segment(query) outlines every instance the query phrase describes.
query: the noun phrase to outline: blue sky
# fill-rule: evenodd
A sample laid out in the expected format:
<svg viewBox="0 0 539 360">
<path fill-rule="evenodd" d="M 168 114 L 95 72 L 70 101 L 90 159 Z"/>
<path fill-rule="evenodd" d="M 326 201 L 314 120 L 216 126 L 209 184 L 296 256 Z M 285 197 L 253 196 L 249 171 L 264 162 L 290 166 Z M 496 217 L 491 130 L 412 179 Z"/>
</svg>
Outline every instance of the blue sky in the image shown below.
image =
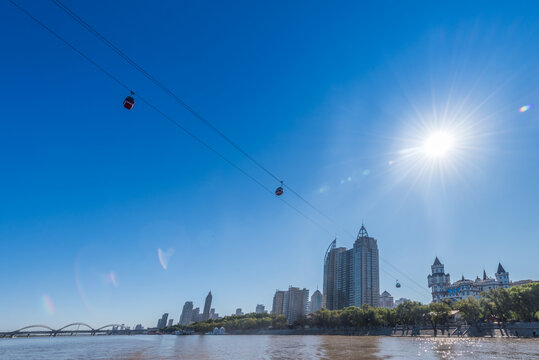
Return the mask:
<svg viewBox="0 0 539 360">
<path fill-rule="evenodd" d="M 172 125 L 139 100 L 130 112 L 121 107 L 127 92 L 7 2 L 1 2 L 0 116 L 0 310 L 3 330 L 36 323 L 58 326 L 77 320 L 97 325 L 114 322 L 154 326 L 161 313 L 169 312 L 176 322 L 185 300 L 203 308 L 204 297 L 211 289 L 217 313 L 230 314 L 238 307 L 251 312 L 259 302 L 270 308 L 274 291 L 292 285 L 321 290 L 324 251 L 336 235 L 338 244 L 350 248 L 362 222 L 378 241 L 381 257 L 381 287 L 394 295 L 429 302 L 426 277 L 437 254 L 454 280 L 463 275 L 472 279 L 484 269 L 492 276 L 500 260 L 513 280 L 538 278 L 539 150 L 539 116 L 536 108 L 519 113 L 520 106 L 539 103 L 538 75 L 539 35 L 538 5 L 533 2 L 382 2 L 376 3 L 282 2 L 263 4 L 248 2 L 82 2 L 65 0 L 67 5 L 252 155 L 340 225 L 329 222 L 287 191 L 283 197 L 325 229 L 313 224 Z M 135 90 L 271 189 L 279 185 L 50 3 L 18 0 L 21 5 Z M 426 157 L 422 147 L 429 134 L 442 130 L 453 134 L 454 146 L 443 158 Z M 158 248 L 170 255 L 166 269 L 159 263 Z M 397 278 L 404 285 L 398 290 L 393 286 Z"/>
</svg>

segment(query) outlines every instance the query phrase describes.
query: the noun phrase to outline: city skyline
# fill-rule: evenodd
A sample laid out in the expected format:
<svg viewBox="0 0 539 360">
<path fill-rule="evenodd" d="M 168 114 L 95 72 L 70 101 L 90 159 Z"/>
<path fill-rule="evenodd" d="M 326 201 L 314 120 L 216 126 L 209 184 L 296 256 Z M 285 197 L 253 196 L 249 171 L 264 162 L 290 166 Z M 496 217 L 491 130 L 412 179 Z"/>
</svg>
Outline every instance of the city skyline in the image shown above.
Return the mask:
<svg viewBox="0 0 539 360">
<path fill-rule="evenodd" d="M 177 322 L 185 301 L 193 301 L 202 313 L 209 288 L 214 295 L 211 306 L 222 315 L 234 313 L 236 307 L 251 312 L 258 303 L 270 310 L 275 289 L 287 289 L 291 284 L 312 290 L 322 283 L 323 254 L 335 236 L 340 247 L 352 248 L 358 228 L 363 222 L 379 241 L 381 291 L 387 290 L 395 299 L 406 298 L 427 302 L 432 298 L 425 278 L 436 255 L 462 274 L 478 274 L 501 262 L 513 279 L 539 279 L 536 263 L 539 203 L 539 111 L 539 69 L 535 66 L 539 32 L 533 14 L 538 5 L 528 0 L 508 6 L 497 2 L 423 3 L 412 13 L 406 4 L 394 3 L 389 13 L 384 4 L 354 2 L 306 7 L 298 1 L 283 7 L 260 3 L 244 4 L 165 3 L 158 5 L 141 2 L 71 2 L 70 7 L 276 176 L 272 178 L 51 3 L 17 0 L 26 9 L 134 91 L 135 106 L 129 111 L 121 105 L 130 94 L 7 1 L 0 4 L 4 56 L 0 58 L 2 111 L 0 126 L 0 244 L 1 326 L 8 330 L 39 322 L 56 328 L 75 321 L 106 325 L 110 322 L 151 326 L 166 312 Z M 142 99 L 148 100 L 262 184 L 264 188 L 153 111 Z M 285 192 L 278 198 L 273 192 L 282 179 Z M 313 208 L 289 190 L 296 190 Z"/>
</svg>

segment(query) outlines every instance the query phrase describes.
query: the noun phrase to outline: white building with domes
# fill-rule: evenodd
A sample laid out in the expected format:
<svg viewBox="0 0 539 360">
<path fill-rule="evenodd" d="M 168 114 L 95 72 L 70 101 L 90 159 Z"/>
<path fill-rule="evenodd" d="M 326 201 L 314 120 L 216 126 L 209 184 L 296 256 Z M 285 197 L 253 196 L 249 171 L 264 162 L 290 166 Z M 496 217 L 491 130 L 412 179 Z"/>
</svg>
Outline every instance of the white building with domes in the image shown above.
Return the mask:
<svg viewBox="0 0 539 360">
<path fill-rule="evenodd" d="M 511 287 L 511 282 L 509 278 L 509 273 L 505 271 L 500 262 L 494 278 L 489 278 L 484 270 L 482 279 L 478 275 L 475 280 L 465 279 L 464 276 L 459 280 L 453 283 L 450 282 L 450 275 L 445 273 L 443 264 L 436 257 L 431 269 L 432 274 L 428 276 L 428 285 L 432 290 L 432 302 L 440 302 L 447 299 L 452 300 L 453 302 L 473 296 L 479 299 L 479 293 L 500 287 L 507 288 Z"/>
</svg>

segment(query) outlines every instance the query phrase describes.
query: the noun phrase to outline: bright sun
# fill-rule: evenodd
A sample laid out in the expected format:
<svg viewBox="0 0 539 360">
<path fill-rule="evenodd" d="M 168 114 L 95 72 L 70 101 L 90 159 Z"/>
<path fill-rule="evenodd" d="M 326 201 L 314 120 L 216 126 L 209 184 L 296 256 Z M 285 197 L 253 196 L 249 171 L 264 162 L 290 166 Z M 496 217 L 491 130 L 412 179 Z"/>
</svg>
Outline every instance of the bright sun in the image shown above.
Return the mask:
<svg viewBox="0 0 539 360">
<path fill-rule="evenodd" d="M 423 146 L 423 152 L 429 157 L 433 158 L 437 158 L 444 157 L 447 153 L 451 151 L 454 146 L 454 137 L 451 133 L 443 131 L 431 133 L 427 138 Z"/>
</svg>

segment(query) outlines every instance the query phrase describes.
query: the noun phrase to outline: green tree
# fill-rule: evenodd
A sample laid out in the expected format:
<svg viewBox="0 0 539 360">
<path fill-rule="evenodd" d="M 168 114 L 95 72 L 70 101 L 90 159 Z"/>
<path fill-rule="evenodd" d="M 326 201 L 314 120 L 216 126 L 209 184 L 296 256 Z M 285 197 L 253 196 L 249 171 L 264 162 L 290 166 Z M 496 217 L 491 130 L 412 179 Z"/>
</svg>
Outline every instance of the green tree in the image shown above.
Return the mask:
<svg viewBox="0 0 539 360">
<path fill-rule="evenodd" d="M 446 325 L 450 318 L 451 307 L 447 304 L 443 302 L 439 303 L 431 303 L 428 307 L 428 312 L 427 317 L 432 325 L 433 327 L 435 338 L 437 335 L 437 329 L 438 325 Z"/>
<path fill-rule="evenodd" d="M 507 320 L 511 318 L 512 314 L 512 310 L 513 306 L 511 297 L 508 291 L 504 288 L 500 288 L 492 289 L 482 294 L 485 300 L 483 303 L 488 313 L 493 317 L 497 319 L 500 324 L 507 322 Z"/>
<path fill-rule="evenodd" d="M 484 311 L 479 300 L 471 296 L 466 299 L 456 302 L 454 306 L 456 310 L 458 310 L 460 315 L 468 324 L 472 325 L 479 326 L 480 321 L 484 319 Z"/>
<path fill-rule="evenodd" d="M 532 283 L 510 288 L 509 293 L 512 304 L 512 309 L 517 319 L 530 322 L 538 319 L 537 315 L 539 311 L 539 283 Z"/>
</svg>

